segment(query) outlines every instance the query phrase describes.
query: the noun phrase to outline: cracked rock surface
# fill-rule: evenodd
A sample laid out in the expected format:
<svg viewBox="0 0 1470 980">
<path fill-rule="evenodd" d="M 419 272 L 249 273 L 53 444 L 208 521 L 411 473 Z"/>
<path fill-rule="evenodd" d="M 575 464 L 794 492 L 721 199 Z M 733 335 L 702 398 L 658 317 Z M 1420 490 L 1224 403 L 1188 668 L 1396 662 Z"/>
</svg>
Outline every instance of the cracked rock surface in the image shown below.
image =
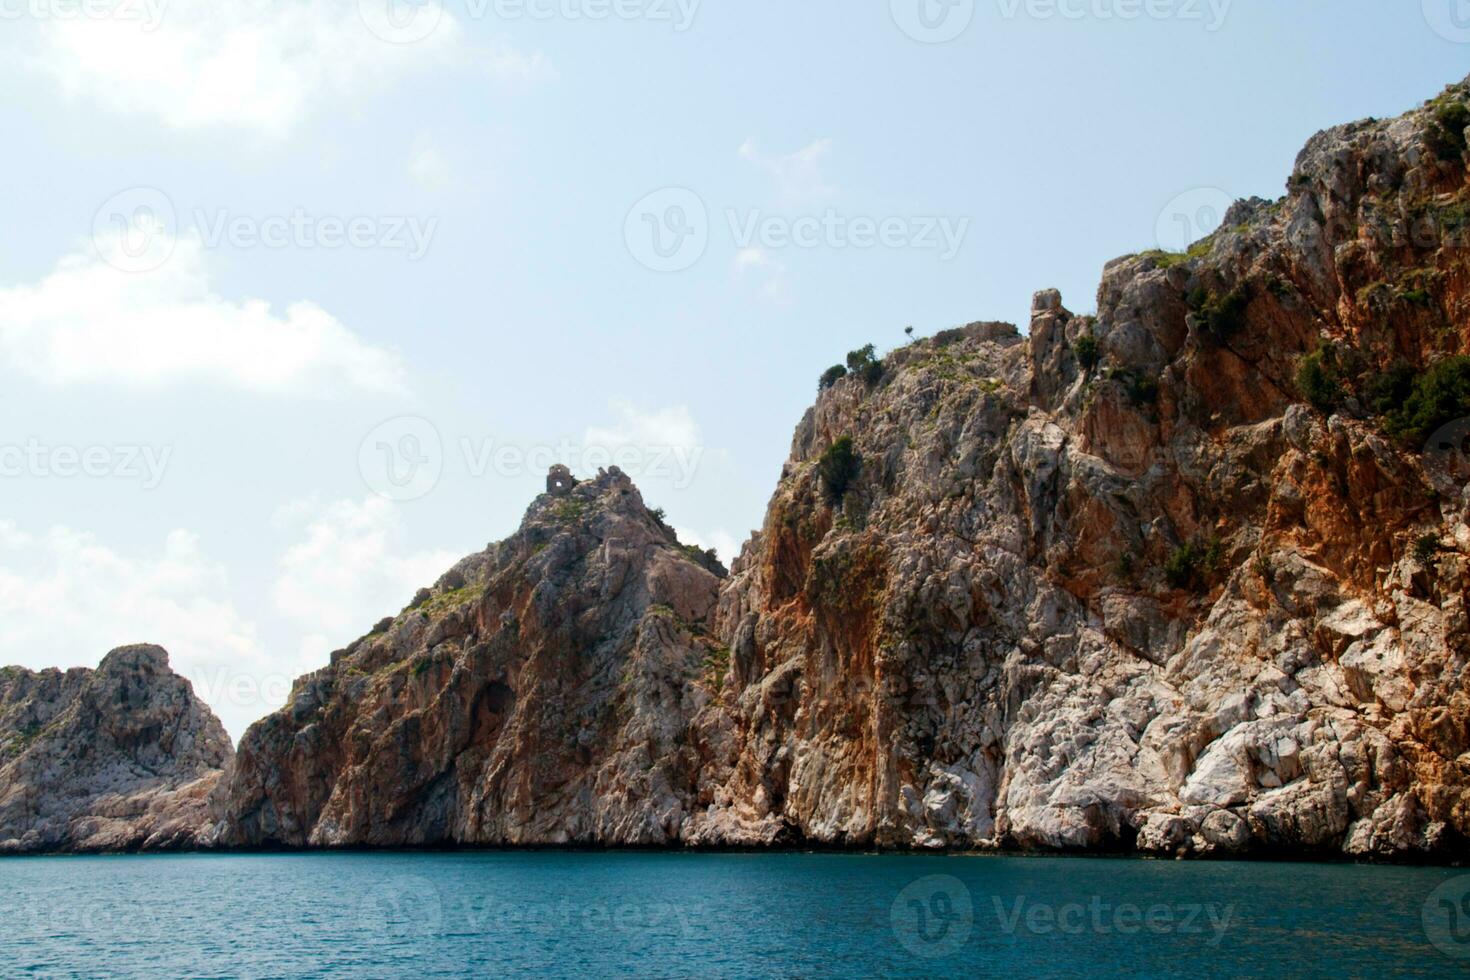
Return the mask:
<svg viewBox="0 0 1470 980">
<path fill-rule="evenodd" d="M 194 846 L 207 816 L 207 798 L 232 754 L 229 738 L 209 708 L 196 698 L 188 682 L 170 670 L 166 652 L 155 646 L 131 646 L 111 651 L 96 669 L 28 671 L 14 666 L 0 669 L 0 853 L 156 850 Z"/>
</svg>

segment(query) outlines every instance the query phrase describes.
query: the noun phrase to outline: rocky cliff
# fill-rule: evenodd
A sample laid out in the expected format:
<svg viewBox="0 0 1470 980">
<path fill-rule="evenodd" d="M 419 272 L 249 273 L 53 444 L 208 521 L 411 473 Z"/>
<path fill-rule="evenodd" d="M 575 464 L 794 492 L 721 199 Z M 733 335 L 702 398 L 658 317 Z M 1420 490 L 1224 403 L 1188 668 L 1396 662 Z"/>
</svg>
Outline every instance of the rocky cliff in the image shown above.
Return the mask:
<svg viewBox="0 0 1470 980">
<path fill-rule="evenodd" d="M 1402 117 L 1319 133 L 1302 153 L 1282 200 L 1239 202 L 1216 234 L 1183 254 L 1142 253 L 1107 266 L 1095 316 L 1073 316 L 1055 292 L 1037 293 L 1028 333 L 990 322 L 941 333 L 878 359 L 868 349 L 823 377 L 823 393 L 801 423 L 765 520 L 724 582 L 708 557 L 681 547 L 624 477 L 613 471 L 570 489 L 562 473 L 512 538 L 464 561 L 405 610 L 298 683 L 288 707 L 252 728 L 216 797 L 210 840 L 223 845 L 542 843 L 1110 848 L 1166 853 L 1327 852 L 1382 856 L 1462 854 L 1470 824 L 1470 693 L 1466 689 L 1469 496 L 1462 442 L 1470 413 L 1470 201 L 1466 170 L 1467 86 Z"/>
<path fill-rule="evenodd" d="M 615 471 L 575 486 L 564 471 L 531 507 L 518 534 L 460 562 L 402 612 L 333 657 L 329 666 L 296 682 L 288 706 L 249 729 L 215 800 L 220 819 L 209 837 L 224 846 L 610 843 L 660 844 L 679 839 L 709 772 L 709 751 L 698 731 L 711 698 L 708 680 L 724 661 L 710 628 L 723 567 L 698 549 L 682 547 L 625 476 Z"/>
<path fill-rule="evenodd" d="M 96 669 L 32 672 L 16 667 L 0 668 L 0 852 L 152 850 L 193 846 L 206 818 L 208 795 L 233 752 L 223 727 L 185 681 L 170 671 L 166 652 L 156 646 L 134 646 L 113 650 Z"/>
<path fill-rule="evenodd" d="M 1390 122 L 1362 122 L 1319 133 L 1301 153 L 1285 199 L 1237 203 L 1216 235 L 1181 255 L 1148 252 L 1107 266 L 1093 317 L 1072 316 L 1054 291 L 1037 294 L 1027 337 L 1004 324 L 979 324 L 906 347 L 877 364 L 860 351 L 803 420 L 763 527 L 733 567 L 715 624 L 733 648 L 726 705 L 737 722 L 737 765 L 701 840 L 791 835 L 834 844 L 1135 849 L 1162 853 L 1331 851 L 1360 855 L 1463 854 L 1470 823 L 1470 719 L 1465 437 L 1470 434 L 1470 205 L 1466 167 L 1467 87 L 1460 84 L 1426 107 Z"/>
<path fill-rule="evenodd" d="M 409 605 L 296 684 L 286 707 L 252 727 L 210 799 L 210 826 L 112 832 L 126 847 L 175 840 L 223 847 L 470 844 L 755 845 L 1111 849 L 1167 854 L 1330 853 L 1391 858 L 1464 858 L 1470 825 L 1470 488 L 1470 173 L 1466 166 L 1470 90 L 1464 83 L 1400 119 L 1341 125 L 1310 140 L 1280 200 L 1238 202 L 1220 231 L 1183 254 L 1145 252 L 1107 265 L 1093 316 L 1072 315 L 1054 290 L 1036 294 L 1028 331 L 992 322 L 946 331 L 882 357 L 863 349 L 823 376 L 818 401 L 802 420 L 763 524 L 727 574 L 710 555 L 683 546 L 617 470 L 580 483 L 556 471 L 514 536 L 462 561 Z M 52 730 L 50 715 L 33 714 L 38 744 L 5 759 L 5 786 L 74 785 L 95 797 L 98 768 Z M 36 846 L 72 839 L 105 846 L 109 826 L 11 789 L 0 795 L 0 826 Z M 103 701 L 75 693 L 93 682 L 73 674 L 29 676 L 5 703 L 92 705 L 71 724 L 100 726 Z M 221 746 L 182 767 L 197 776 L 223 759 Z M 196 818 L 200 782 L 181 790 Z"/>
</svg>

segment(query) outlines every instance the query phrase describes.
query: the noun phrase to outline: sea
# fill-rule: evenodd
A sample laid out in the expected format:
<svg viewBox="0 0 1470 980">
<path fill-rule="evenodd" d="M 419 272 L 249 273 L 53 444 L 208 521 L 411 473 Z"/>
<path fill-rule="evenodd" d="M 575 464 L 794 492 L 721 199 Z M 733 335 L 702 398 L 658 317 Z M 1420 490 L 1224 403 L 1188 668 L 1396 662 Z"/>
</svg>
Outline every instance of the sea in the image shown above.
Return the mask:
<svg viewBox="0 0 1470 980">
<path fill-rule="evenodd" d="M 463 851 L 0 858 L 0 977 L 127 978 L 750 977 L 1331 977 L 1446 977 L 1470 975 L 1470 877 L 1463 869 L 1318 863 L 1214 862 L 1111 858 L 807 853 L 701 853 L 538 851 Z"/>
</svg>

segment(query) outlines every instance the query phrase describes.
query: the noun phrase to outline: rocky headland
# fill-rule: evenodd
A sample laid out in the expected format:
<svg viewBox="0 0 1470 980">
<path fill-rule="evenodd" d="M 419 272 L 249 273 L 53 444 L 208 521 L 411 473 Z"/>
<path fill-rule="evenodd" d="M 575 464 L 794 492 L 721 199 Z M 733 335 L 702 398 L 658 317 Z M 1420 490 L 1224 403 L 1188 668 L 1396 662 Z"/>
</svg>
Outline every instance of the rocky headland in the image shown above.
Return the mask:
<svg viewBox="0 0 1470 980">
<path fill-rule="evenodd" d="M 730 568 L 680 541 L 616 469 L 582 481 L 555 471 L 515 535 L 468 558 L 294 687 L 289 704 L 250 728 L 233 759 L 218 725 L 153 655 L 118 650 L 95 672 L 7 673 L 0 681 L 0 847 L 11 850 L 247 847 L 628 845 L 1111 850 L 1167 855 L 1332 855 L 1386 859 L 1462 860 L 1470 831 L 1470 455 L 1470 168 L 1470 87 L 1462 83 L 1401 118 L 1336 126 L 1307 143 L 1280 199 L 1237 202 L 1217 233 L 1183 253 L 1145 252 L 1106 265 L 1093 316 L 1072 315 L 1054 290 L 1036 293 L 1029 329 L 989 322 L 941 332 L 881 357 L 865 347 L 822 376 L 818 400 L 801 421 L 763 523 Z M 124 665 L 157 687 L 122 684 Z"/>
</svg>

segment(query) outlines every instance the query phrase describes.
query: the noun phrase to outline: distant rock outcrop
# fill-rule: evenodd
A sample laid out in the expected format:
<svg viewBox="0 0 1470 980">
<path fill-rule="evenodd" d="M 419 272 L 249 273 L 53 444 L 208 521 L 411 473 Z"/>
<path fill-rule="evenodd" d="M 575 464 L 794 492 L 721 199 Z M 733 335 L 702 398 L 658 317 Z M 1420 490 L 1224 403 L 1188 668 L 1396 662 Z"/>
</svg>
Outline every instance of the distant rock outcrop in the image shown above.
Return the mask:
<svg viewBox="0 0 1470 980">
<path fill-rule="evenodd" d="M 131 646 L 111 651 L 96 669 L 28 671 L 17 667 L 0 668 L 0 853 L 152 850 L 193 846 L 205 820 L 208 795 L 232 755 L 230 741 L 219 721 L 194 695 L 188 682 L 170 671 L 166 652 L 155 646 Z"/>
</svg>

